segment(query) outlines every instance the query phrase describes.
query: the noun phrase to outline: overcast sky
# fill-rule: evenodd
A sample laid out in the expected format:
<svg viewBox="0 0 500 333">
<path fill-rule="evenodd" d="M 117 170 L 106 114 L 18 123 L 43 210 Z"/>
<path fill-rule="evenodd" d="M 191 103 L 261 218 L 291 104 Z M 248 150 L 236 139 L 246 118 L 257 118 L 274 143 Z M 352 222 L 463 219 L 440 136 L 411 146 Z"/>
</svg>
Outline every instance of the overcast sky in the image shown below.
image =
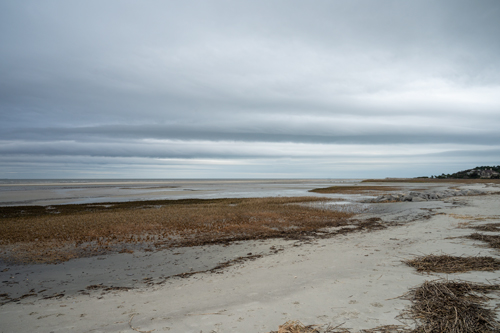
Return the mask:
<svg viewBox="0 0 500 333">
<path fill-rule="evenodd" d="M 454 172 L 480 165 L 500 165 L 500 0 L 441 0 L 252 1 L 70 1 L 8 0 L 0 2 L 0 178 L 294 178 L 299 177 L 352 178 L 429 175 Z"/>
</svg>

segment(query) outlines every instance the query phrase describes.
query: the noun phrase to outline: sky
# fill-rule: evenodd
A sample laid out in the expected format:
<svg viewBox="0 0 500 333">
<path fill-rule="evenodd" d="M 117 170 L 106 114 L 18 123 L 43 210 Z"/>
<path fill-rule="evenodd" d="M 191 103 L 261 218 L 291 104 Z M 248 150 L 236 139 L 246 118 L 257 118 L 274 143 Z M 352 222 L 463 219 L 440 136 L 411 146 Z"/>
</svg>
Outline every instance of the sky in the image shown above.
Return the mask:
<svg viewBox="0 0 500 333">
<path fill-rule="evenodd" d="M 348 0 L 160 1 L 137 1 L 7 0 L 0 3 L 0 178 L 373 178 L 429 176 L 500 163 L 500 1 L 496 0 Z"/>
</svg>

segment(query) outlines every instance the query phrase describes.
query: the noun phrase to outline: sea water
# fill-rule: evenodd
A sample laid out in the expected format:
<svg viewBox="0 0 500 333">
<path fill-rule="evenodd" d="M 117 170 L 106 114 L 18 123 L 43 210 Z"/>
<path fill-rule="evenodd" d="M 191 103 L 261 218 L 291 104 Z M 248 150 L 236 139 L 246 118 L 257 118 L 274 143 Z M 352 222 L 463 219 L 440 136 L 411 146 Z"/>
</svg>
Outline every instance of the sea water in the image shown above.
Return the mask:
<svg viewBox="0 0 500 333">
<path fill-rule="evenodd" d="M 0 206 L 25 205 L 45 205 L 114 202 L 145 200 L 179 199 L 196 198 L 204 199 L 221 198 L 270 197 L 284 196 L 288 197 L 303 196 L 322 196 L 330 198 L 355 199 L 361 199 L 361 195 L 329 194 L 324 194 L 308 192 L 315 188 L 343 185 L 353 185 L 359 183 L 361 179 L 45 179 L 41 180 L 25 179 L 2 179 L 0 183 Z"/>
</svg>

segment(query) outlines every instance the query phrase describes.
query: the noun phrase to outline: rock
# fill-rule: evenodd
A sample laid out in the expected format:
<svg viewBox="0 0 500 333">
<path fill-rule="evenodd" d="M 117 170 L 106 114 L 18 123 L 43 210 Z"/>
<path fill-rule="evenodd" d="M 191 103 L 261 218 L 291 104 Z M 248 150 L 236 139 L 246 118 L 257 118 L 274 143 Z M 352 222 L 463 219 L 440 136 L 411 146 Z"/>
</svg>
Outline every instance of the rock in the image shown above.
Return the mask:
<svg viewBox="0 0 500 333">
<path fill-rule="evenodd" d="M 446 190 L 439 192 L 424 193 L 422 192 L 411 191 L 407 193 L 395 193 L 382 195 L 375 198 L 370 201 L 373 202 L 391 202 L 398 201 L 402 202 L 407 201 L 412 202 L 422 202 L 432 200 L 438 200 L 455 196 L 463 196 L 480 195 L 485 193 L 481 191 L 473 189 L 467 189 L 463 190 Z"/>
</svg>

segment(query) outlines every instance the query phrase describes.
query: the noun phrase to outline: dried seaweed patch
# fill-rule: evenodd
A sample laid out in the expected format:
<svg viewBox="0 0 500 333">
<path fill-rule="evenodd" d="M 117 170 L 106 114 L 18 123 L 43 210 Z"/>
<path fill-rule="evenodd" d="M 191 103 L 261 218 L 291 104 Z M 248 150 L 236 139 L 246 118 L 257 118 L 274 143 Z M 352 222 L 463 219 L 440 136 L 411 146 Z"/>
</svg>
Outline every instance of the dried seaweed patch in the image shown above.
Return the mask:
<svg viewBox="0 0 500 333">
<path fill-rule="evenodd" d="M 467 238 L 475 240 L 479 240 L 488 243 L 488 246 L 493 248 L 500 249 L 500 236 L 496 235 L 488 235 L 477 233 L 475 233 L 468 236 L 467 237 Z"/>
<path fill-rule="evenodd" d="M 407 333 L 411 332 L 409 329 L 403 326 L 399 325 L 383 325 L 385 326 L 380 326 L 375 328 L 369 329 L 362 329 L 361 328 L 360 333 Z"/>
<path fill-rule="evenodd" d="M 337 329 L 340 325 L 336 327 L 332 327 L 328 324 L 326 328 L 319 325 L 303 325 L 300 321 L 296 320 L 294 321 L 288 321 L 284 324 L 279 326 L 278 331 L 272 331 L 269 333 L 340 333 L 344 332 L 348 333 L 349 331 L 345 329 Z"/>
<path fill-rule="evenodd" d="M 432 272 L 439 273 L 455 273 L 473 271 L 492 271 L 500 269 L 500 260 L 490 257 L 460 257 L 445 255 L 430 255 L 419 257 L 409 260 L 403 261 L 408 265 L 414 268 L 419 272 L 424 272 L 428 273 Z"/>
<path fill-rule="evenodd" d="M 289 321 L 284 324 L 279 326 L 278 331 L 273 331 L 269 333 L 351 333 L 351 330 L 344 328 L 340 328 L 343 324 L 333 327 L 330 325 L 326 325 L 322 326 L 318 325 L 310 325 L 306 326 L 299 321 Z M 386 325 L 368 329 L 361 329 L 358 333 L 410 333 L 411 331 L 407 328 L 403 326 L 399 325 Z"/>
<path fill-rule="evenodd" d="M 424 284 L 410 291 L 408 297 L 412 301 L 412 305 L 405 315 L 410 319 L 414 319 L 419 324 L 411 333 L 432 333 L 437 332 L 448 333 L 488 333 L 499 332 L 500 328 L 500 323 L 496 320 L 495 313 L 492 309 L 483 307 L 487 300 L 486 293 L 499 289 L 499 285 L 489 285 L 452 281 L 426 281 Z"/>
<path fill-rule="evenodd" d="M 471 228 L 479 231 L 496 232 L 500 232 L 500 223 L 487 223 L 489 224 L 485 224 L 471 227 Z"/>
<path fill-rule="evenodd" d="M 460 281 L 453 281 L 440 280 L 436 281 L 428 281 L 412 290 L 404 296 L 413 303 L 403 314 L 401 318 L 415 321 L 416 327 L 412 329 L 399 325 L 387 325 L 369 329 L 360 329 L 359 333 L 496 333 L 500 332 L 500 323 L 496 318 L 494 310 L 485 306 L 486 302 L 490 299 L 486 294 L 500 290 L 500 285 L 491 285 L 471 283 Z M 352 333 L 350 329 L 329 326 L 325 328 L 317 325 L 306 326 L 298 321 L 290 321 L 279 327 L 279 330 L 269 333 Z"/>
</svg>

